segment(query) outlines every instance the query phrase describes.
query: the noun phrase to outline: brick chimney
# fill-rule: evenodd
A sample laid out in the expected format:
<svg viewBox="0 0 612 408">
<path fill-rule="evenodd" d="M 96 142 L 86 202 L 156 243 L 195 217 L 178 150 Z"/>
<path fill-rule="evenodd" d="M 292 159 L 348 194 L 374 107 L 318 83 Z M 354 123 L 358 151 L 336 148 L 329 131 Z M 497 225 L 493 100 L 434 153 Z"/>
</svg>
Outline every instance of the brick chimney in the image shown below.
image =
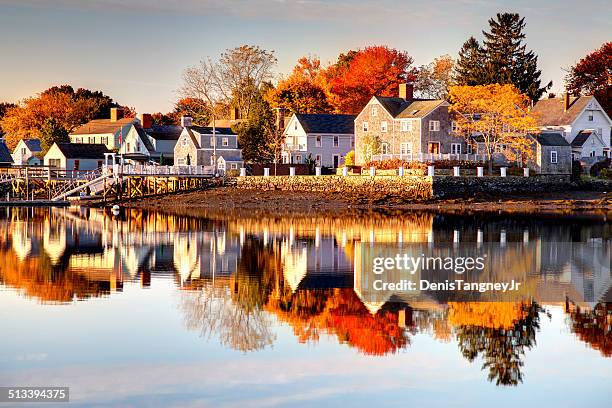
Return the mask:
<svg viewBox="0 0 612 408">
<path fill-rule="evenodd" d="M 110 120 L 111 122 L 115 122 L 123 118 L 124 113 L 122 108 L 111 108 L 110 111 Z"/>
<path fill-rule="evenodd" d="M 570 105 L 570 96 L 569 92 L 566 91 L 563 95 L 564 112 L 565 112 L 569 109 Z"/>
<path fill-rule="evenodd" d="M 191 127 L 192 125 L 192 117 L 188 116 L 181 116 L 181 126 L 184 127 Z"/>
<path fill-rule="evenodd" d="M 144 114 L 138 114 L 138 118 L 140 121 L 142 128 L 147 129 L 148 129 L 152 128 L 153 124 L 153 119 L 151 114 L 142 113 Z"/>
<path fill-rule="evenodd" d="M 399 98 L 406 100 L 410 100 L 414 99 L 414 84 L 412 83 L 403 83 L 399 84 Z"/>
</svg>

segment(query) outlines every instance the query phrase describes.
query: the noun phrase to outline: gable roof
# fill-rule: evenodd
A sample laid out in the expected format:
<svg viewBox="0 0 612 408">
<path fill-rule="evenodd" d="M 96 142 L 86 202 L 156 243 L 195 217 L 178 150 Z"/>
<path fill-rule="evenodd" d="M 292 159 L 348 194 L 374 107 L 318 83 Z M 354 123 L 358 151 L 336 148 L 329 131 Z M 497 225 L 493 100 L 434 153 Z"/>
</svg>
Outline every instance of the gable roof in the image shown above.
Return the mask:
<svg viewBox="0 0 612 408">
<path fill-rule="evenodd" d="M 146 129 L 146 133 L 152 138 L 156 140 L 178 140 L 180 136 L 183 129 L 181 126 L 171 125 L 155 125 L 150 128 Z"/>
<path fill-rule="evenodd" d="M 93 120 L 85 124 L 80 126 L 71 132 L 70 135 L 106 134 L 111 133 L 113 134 L 119 131 L 123 127 L 135 123 L 136 119 L 134 118 L 123 118 L 116 121 L 112 121 L 109 119 L 99 119 Z"/>
<path fill-rule="evenodd" d="M 212 127 L 192 126 L 188 129 L 190 129 L 200 134 L 212 135 L 212 131 L 213 129 Z M 215 127 L 215 134 L 218 135 L 237 135 L 228 127 Z"/>
<path fill-rule="evenodd" d="M 343 114 L 295 114 L 296 118 L 300 123 L 306 133 L 324 133 L 347 134 L 354 134 L 354 121 L 356 116 Z"/>
<path fill-rule="evenodd" d="M 562 98 L 556 98 L 542 99 L 535 104 L 532 111 L 538 114 L 538 122 L 540 126 L 557 126 L 568 125 L 574 122 L 575 120 L 593 98 L 593 96 L 581 96 L 577 97 L 570 97 L 570 105 L 567 111 L 564 110 L 564 102 Z"/>
<path fill-rule="evenodd" d="M 151 153 L 155 152 L 155 148 L 150 140 L 147 135 L 147 134 L 144 129 L 140 126 L 135 126 L 134 128 L 136 129 L 137 133 L 143 144 L 149 153 Z"/>
<path fill-rule="evenodd" d="M 538 143 L 543 146 L 571 146 L 560 133 L 550 132 L 544 132 L 534 136 Z"/>
<path fill-rule="evenodd" d="M 580 147 L 584 145 L 584 144 L 592 134 L 594 132 L 591 130 L 581 130 L 572 141 L 571 144 L 572 147 Z"/>
<path fill-rule="evenodd" d="M 420 118 L 427 115 L 446 101 L 442 99 L 418 99 L 406 100 L 402 98 L 394 97 L 387 97 L 375 96 L 375 99 L 395 118 Z"/>
<path fill-rule="evenodd" d="M 104 158 L 104 153 L 111 153 L 111 151 L 107 148 L 105 144 L 93 144 L 71 143 L 56 143 L 57 146 L 62 153 L 66 158 L 83 159 L 97 159 Z"/>
<path fill-rule="evenodd" d="M 40 139 L 22 139 L 24 143 L 31 152 L 38 152 L 42 151 Z"/>
<path fill-rule="evenodd" d="M 13 163 L 13 159 L 9 150 L 7 146 L 4 141 L 4 140 L 0 139 L 0 162 L 3 163 Z"/>
<path fill-rule="evenodd" d="M 198 149 L 200 148 L 200 144 L 198 142 L 191 128 L 186 127 L 188 128 L 184 128 L 188 135 L 195 148 Z"/>
</svg>

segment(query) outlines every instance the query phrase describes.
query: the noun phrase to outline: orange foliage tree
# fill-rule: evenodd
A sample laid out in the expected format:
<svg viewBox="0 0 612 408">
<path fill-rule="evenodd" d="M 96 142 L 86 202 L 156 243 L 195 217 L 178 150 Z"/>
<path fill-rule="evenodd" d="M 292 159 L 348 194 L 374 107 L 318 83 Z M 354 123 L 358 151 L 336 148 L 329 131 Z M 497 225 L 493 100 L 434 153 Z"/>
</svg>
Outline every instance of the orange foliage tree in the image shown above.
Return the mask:
<svg viewBox="0 0 612 408">
<path fill-rule="evenodd" d="M 384 46 L 371 46 L 360 50 L 341 55 L 336 64 L 331 66 L 326 70 L 325 77 L 327 78 L 330 97 L 336 111 L 342 113 L 355 114 L 360 112 L 372 96 L 396 96 L 399 83 L 416 80 L 416 68 L 412 67 L 413 59 L 407 52 L 394 49 Z"/>
<path fill-rule="evenodd" d="M 492 172 L 492 158 L 495 151 L 503 154 L 510 160 L 526 160 L 533 157 L 533 139 L 527 134 L 538 133 L 536 116 L 530 110 L 530 100 L 528 96 L 520 93 L 515 86 L 508 84 L 504 85 L 493 84 L 474 86 L 451 86 L 449 94 L 451 105 L 449 110 L 456 124 L 455 134 L 466 139 L 469 144 L 473 136 L 477 136 L 481 139 L 489 165 L 489 172 Z"/>
</svg>

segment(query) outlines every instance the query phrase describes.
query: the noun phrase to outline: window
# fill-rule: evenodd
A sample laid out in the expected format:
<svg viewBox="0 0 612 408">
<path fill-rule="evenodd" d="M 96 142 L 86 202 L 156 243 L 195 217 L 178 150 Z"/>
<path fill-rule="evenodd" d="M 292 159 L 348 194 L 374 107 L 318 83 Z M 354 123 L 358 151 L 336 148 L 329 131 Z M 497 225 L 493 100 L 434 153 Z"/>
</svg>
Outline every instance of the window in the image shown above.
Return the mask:
<svg viewBox="0 0 612 408">
<path fill-rule="evenodd" d="M 381 132 L 387 132 L 387 121 L 381 121 Z"/>
<path fill-rule="evenodd" d="M 227 146 L 229 145 L 229 141 L 227 137 L 223 137 L 225 138 L 222 138 L 222 144 L 223 146 Z"/>
<path fill-rule="evenodd" d="M 430 120 L 429 123 L 429 131 L 439 131 L 440 129 L 440 122 L 435 120 Z"/>
<path fill-rule="evenodd" d="M 400 153 L 403 155 L 408 155 L 412 153 L 412 142 L 404 142 L 406 143 L 401 143 L 400 148 Z"/>
<path fill-rule="evenodd" d="M 100 168 L 102 167 L 103 161 L 97 161 L 97 167 Z"/>
<path fill-rule="evenodd" d="M 351 147 L 354 147 L 355 145 L 355 141 L 353 136 L 351 139 Z"/>
<path fill-rule="evenodd" d="M 388 154 L 389 149 L 388 147 L 388 143 L 384 142 L 381 145 L 381 153 L 384 154 Z"/>
<path fill-rule="evenodd" d="M 108 145 L 108 138 L 107 136 L 105 137 L 101 137 L 101 143 L 106 145 L 107 143 Z"/>
<path fill-rule="evenodd" d="M 321 164 L 321 155 L 317 154 L 316 157 L 316 163 L 319 167 Z"/>
<path fill-rule="evenodd" d="M 508 147 L 504 144 L 497 144 L 495 147 L 495 153 L 503 153 L 507 148 Z"/>
<path fill-rule="evenodd" d="M 316 136 L 316 147 L 321 147 L 322 145 L 321 136 L 319 135 L 320 136 Z"/>
<path fill-rule="evenodd" d="M 215 146 L 215 139 L 214 137 L 210 137 L 210 146 L 212 146 L 210 147 Z"/>
<path fill-rule="evenodd" d="M 593 112 L 589 112 L 588 117 L 588 121 L 593 121 L 594 119 L 594 117 Z"/>
<path fill-rule="evenodd" d="M 187 145 L 187 139 L 186 137 L 182 139 L 182 145 L 185 146 Z"/>
<path fill-rule="evenodd" d="M 335 147 L 339 147 L 339 138 L 338 136 L 334 136 L 333 139 L 333 146 Z"/>
<path fill-rule="evenodd" d="M 408 120 L 402 120 L 401 123 L 401 131 L 407 132 L 412 130 L 412 121 Z"/>
<path fill-rule="evenodd" d="M 557 164 L 558 162 L 558 156 L 557 151 L 551 151 L 550 154 L 550 162 L 553 164 Z"/>
<path fill-rule="evenodd" d="M 25 148 L 21 148 L 21 155 L 24 156 L 26 155 L 26 148 L 24 147 Z"/>
<path fill-rule="evenodd" d="M 376 117 L 378 112 L 378 107 L 376 106 L 372 106 L 371 111 L 371 115 L 372 117 Z"/>
<path fill-rule="evenodd" d="M 130 144 L 128 141 L 127 146 L 127 147 L 126 151 L 129 152 L 131 147 L 130 148 Z"/>
<path fill-rule="evenodd" d="M 451 154 L 461 154 L 461 144 L 459 143 L 452 143 L 451 146 Z"/>
<path fill-rule="evenodd" d="M 231 169 L 237 169 L 237 163 L 231 163 Z"/>
<path fill-rule="evenodd" d="M 136 151 L 140 151 L 140 143 L 138 140 L 136 143 Z"/>
<path fill-rule="evenodd" d="M 74 170 L 76 171 L 80 170 L 80 160 L 76 159 L 74 161 Z"/>
<path fill-rule="evenodd" d="M 294 123 L 294 130 L 297 130 L 298 128 L 298 124 L 296 120 Z"/>
<path fill-rule="evenodd" d="M 363 121 L 362 126 L 364 132 L 368 132 L 368 122 L 364 122 Z"/>
<path fill-rule="evenodd" d="M 295 156 L 296 164 L 298 164 L 302 162 L 302 157 L 301 155 L 297 155 Z"/>
<path fill-rule="evenodd" d="M 473 154 L 473 148 L 472 144 L 468 143 L 466 147 L 467 154 Z"/>
<path fill-rule="evenodd" d="M 457 132 L 458 130 L 458 125 L 456 121 L 451 121 L 451 131 L 453 132 Z"/>
<path fill-rule="evenodd" d="M 61 163 L 60 159 L 49 159 L 49 165 L 50 167 L 54 167 L 59 168 L 61 164 Z"/>
</svg>

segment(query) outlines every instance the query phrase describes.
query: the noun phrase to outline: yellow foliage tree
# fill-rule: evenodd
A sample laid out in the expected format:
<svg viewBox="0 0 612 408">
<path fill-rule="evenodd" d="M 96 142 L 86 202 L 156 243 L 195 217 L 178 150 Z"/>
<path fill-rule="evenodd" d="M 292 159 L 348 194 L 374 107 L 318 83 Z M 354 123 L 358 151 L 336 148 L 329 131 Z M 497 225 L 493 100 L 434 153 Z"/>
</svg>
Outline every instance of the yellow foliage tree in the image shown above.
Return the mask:
<svg viewBox="0 0 612 408">
<path fill-rule="evenodd" d="M 534 113 L 530 111 L 530 100 L 528 96 L 523 94 L 513 85 L 492 84 L 475 86 L 450 86 L 449 97 L 451 104 L 449 110 L 456 124 L 455 135 L 466 139 L 468 143 L 472 143 L 472 137 L 478 137 L 483 145 L 488 162 L 489 172 L 492 173 L 492 161 L 494 153 L 502 153 L 508 160 L 524 162 L 533 157 L 534 151 L 533 146 L 534 140 L 528 135 L 538 133 L 537 119 Z"/>
</svg>

